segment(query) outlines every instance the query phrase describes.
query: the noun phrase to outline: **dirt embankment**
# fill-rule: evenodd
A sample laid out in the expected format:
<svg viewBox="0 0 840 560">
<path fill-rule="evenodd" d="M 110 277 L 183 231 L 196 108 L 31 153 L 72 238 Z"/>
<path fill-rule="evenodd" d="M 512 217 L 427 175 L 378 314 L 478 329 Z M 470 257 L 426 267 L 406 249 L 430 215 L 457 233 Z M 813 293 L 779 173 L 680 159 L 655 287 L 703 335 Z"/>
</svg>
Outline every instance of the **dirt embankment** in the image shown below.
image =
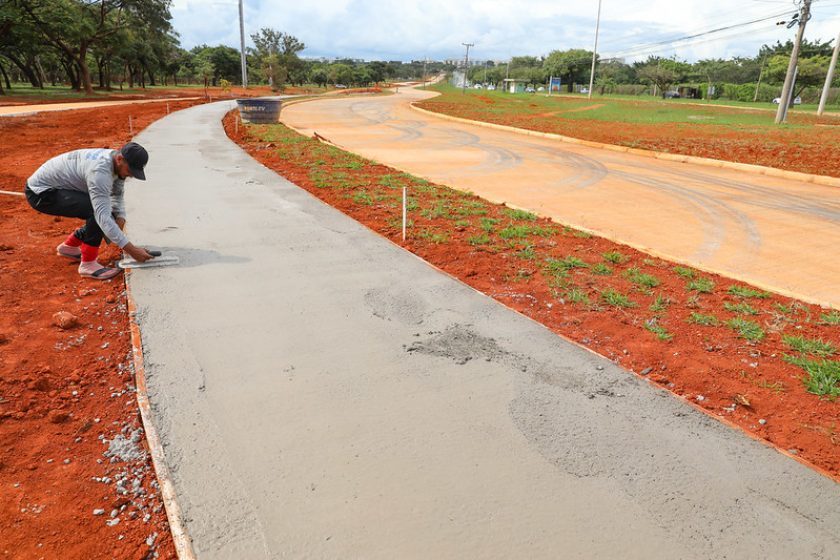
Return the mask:
<svg viewBox="0 0 840 560">
<path fill-rule="evenodd" d="M 76 263 L 55 255 L 55 246 L 82 223 L 77 220 L 47 216 L 34 212 L 23 198 L 0 194 L 0 403 L 0 554 L 7 559 L 58 558 L 176 558 L 170 532 L 141 428 L 135 395 L 124 277 L 98 283 L 78 277 Z M 71 111 L 0 119 L 0 190 L 22 192 L 26 178 L 51 156 L 77 148 L 118 147 L 130 139 L 128 119 L 131 115 L 135 132 L 166 114 L 165 104 L 146 104 Z M 115 259 L 119 252 L 109 246 L 99 260 Z M 172 101 L 171 111 L 196 104 L 190 101 Z M 143 183 L 128 181 L 127 196 Z"/>
</svg>

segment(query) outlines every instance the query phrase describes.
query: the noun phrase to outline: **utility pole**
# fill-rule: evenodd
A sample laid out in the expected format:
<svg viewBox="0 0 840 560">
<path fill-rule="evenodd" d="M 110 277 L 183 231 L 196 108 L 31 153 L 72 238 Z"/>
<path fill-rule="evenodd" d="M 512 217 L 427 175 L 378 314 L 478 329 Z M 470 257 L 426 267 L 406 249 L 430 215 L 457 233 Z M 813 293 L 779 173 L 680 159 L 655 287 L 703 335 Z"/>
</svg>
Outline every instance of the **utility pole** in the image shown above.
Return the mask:
<svg viewBox="0 0 840 560">
<path fill-rule="evenodd" d="M 799 52 L 807 21 L 810 19 L 810 10 L 811 0 L 805 0 L 799 15 L 798 24 L 798 31 L 794 42 L 790 60 L 775 120 L 775 124 L 783 124 L 786 118 L 789 101 L 792 96 L 794 73 L 797 66 Z"/>
<path fill-rule="evenodd" d="M 465 93 L 468 75 L 469 67 L 469 48 L 475 45 L 471 43 L 462 43 L 462 45 L 466 47 L 465 62 L 464 78 L 463 83 L 462 93 Z"/>
<path fill-rule="evenodd" d="M 760 84 L 761 82 L 766 61 L 768 55 L 766 54 L 763 59 L 760 71 L 755 90 L 753 102 L 757 102 L 757 99 L 759 91 Z"/>
<path fill-rule="evenodd" d="M 589 86 L 588 93 L 588 99 L 591 99 L 594 82 L 595 68 L 597 53 L 598 42 L 599 34 L 599 29 L 601 9 L 602 0 L 599 0 L 598 5 L 598 9 L 596 23 L 595 41 L 594 45 L 591 69 Z"/>
<path fill-rule="evenodd" d="M 247 72 L 245 46 L 244 21 L 243 14 L 243 0 L 239 0 L 239 17 L 240 35 L 241 57 L 241 62 L 242 84 L 243 88 L 247 88 L 248 85 L 247 80 Z"/>
<path fill-rule="evenodd" d="M 427 72 L 426 74 L 428 58 L 424 57 L 423 78 L 423 89 L 426 89 L 426 81 Z"/>
<path fill-rule="evenodd" d="M 821 116 L 824 112 L 830 87 L 838 59 L 838 53 L 840 53 L 840 35 L 839 33 L 836 41 L 823 90 L 821 96 L 817 115 Z"/>
</svg>

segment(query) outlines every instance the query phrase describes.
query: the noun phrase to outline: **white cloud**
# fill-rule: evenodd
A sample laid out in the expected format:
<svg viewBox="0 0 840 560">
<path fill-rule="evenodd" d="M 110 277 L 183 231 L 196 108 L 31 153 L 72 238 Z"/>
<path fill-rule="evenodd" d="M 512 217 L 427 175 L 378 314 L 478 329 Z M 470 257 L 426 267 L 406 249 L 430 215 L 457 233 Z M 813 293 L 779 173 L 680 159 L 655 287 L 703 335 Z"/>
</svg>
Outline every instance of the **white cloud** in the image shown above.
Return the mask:
<svg viewBox="0 0 840 560">
<path fill-rule="evenodd" d="M 592 48 L 598 0 L 586 0 L 568 3 L 549 0 L 404 0 L 400 2 L 377 0 L 323 0 L 292 3 L 275 0 L 245 0 L 246 36 L 265 26 L 291 33 L 308 46 L 303 55 L 397 60 L 457 58 L 463 56 L 462 42 L 476 43 L 472 52 L 477 59 L 506 59 L 513 55 L 541 55 L 555 49 Z M 693 61 L 700 58 L 756 55 L 760 46 L 794 38 L 794 31 L 775 25 L 774 20 L 698 38 L 689 43 L 668 43 L 674 39 L 781 13 L 794 14 L 794 3 L 783 0 L 646 0 L 603 0 L 599 52 L 605 55 L 623 55 L 630 60 L 654 54 Z M 173 0 L 174 25 L 187 49 L 201 43 L 239 46 L 238 9 L 237 0 Z M 805 38 L 830 40 L 840 31 L 840 0 L 815 0 Z M 643 51 L 642 46 L 662 42 L 666 43 Z"/>
</svg>

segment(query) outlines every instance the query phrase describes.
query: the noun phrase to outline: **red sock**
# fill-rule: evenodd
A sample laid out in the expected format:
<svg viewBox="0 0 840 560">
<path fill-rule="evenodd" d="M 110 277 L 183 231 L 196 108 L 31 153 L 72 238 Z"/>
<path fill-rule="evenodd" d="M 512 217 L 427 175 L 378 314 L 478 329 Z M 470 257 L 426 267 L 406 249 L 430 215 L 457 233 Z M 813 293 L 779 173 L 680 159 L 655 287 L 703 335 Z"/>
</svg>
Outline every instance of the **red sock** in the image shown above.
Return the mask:
<svg viewBox="0 0 840 560">
<path fill-rule="evenodd" d="M 82 245 L 82 241 L 76 236 L 75 232 L 70 234 L 64 242 L 65 245 L 72 247 L 79 247 Z"/>
<path fill-rule="evenodd" d="M 98 256 L 99 248 L 87 244 L 81 243 L 81 262 L 92 262 L 96 260 Z"/>
</svg>

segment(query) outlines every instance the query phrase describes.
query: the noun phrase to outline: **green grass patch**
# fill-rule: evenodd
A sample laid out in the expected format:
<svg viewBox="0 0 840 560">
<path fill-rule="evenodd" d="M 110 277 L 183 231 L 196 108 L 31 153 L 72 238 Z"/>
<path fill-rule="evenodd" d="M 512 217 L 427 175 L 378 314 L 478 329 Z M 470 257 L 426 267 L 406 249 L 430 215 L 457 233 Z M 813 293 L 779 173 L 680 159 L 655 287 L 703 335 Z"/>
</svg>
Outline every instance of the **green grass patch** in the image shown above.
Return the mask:
<svg viewBox="0 0 840 560">
<path fill-rule="evenodd" d="M 690 323 L 705 326 L 716 326 L 720 325 L 720 321 L 714 315 L 710 315 L 692 312 L 689 317 L 687 321 Z"/>
<path fill-rule="evenodd" d="M 699 293 L 712 293 L 716 283 L 709 278 L 705 277 L 693 278 L 687 285 L 686 288 L 689 291 L 695 291 Z"/>
<path fill-rule="evenodd" d="M 750 298 L 765 299 L 770 297 L 769 292 L 754 290 L 747 287 L 735 285 L 730 285 L 728 289 L 728 293 L 737 297 L 746 298 Z"/>
<path fill-rule="evenodd" d="M 449 206 L 443 202 L 437 202 L 434 206 L 430 208 L 426 208 L 421 211 L 421 216 L 431 219 L 442 218 L 447 219 L 451 218 Z"/>
<path fill-rule="evenodd" d="M 723 306 L 725 310 L 736 313 L 746 315 L 757 315 L 758 311 L 745 302 L 737 303 L 724 302 Z"/>
<path fill-rule="evenodd" d="M 828 313 L 822 313 L 820 316 L 820 323 L 827 325 L 833 325 L 835 326 L 840 325 L 840 312 L 834 310 Z"/>
<path fill-rule="evenodd" d="M 471 245 L 475 246 L 482 245 L 486 245 L 490 243 L 490 239 L 489 235 L 485 234 L 479 234 L 481 235 L 472 236 L 467 239 L 467 242 Z"/>
<path fill-rule="evenodd" d="M 651 289 L 657 287 L 660 283 L 659 279 L 652 275 L 641 272 L 638 267 L 631 267 L 624 272 L 624 276 L 630 280 L 633 283 L 642 288 Z"/>
<path fill-rule="evenodd" d="M 488 218 L 481 218 L 479 225 L 482 230 L 488 233 L 492 232 L 495 226 L 499 221 L 498 219 Z"/>
<path fill-rule="evenodd" d="M 503 239 L 524 239 L 531 235 L 536 235 L 541 237 L 545 237 L 554 233 L 550 228 L 546 228 L 524 224 L 522 225 L 512 224 L 502 229 L 497 234 Z"/>
<path fill-rule="evenodd" d="M 690 279 L 694 279 L 696 275 L 695 270 L 685 267 L 679 266 L 674 267 L 674 272 L 678 275 L 684 278 Z"/>
<path fill-rule="evenodd" d="M 370 195 L 365 191 L 357 191 L 352 197 L 353 202 L 364 205 L 372 205 L 373 201 Z"/>
<path fill-rule="evenodd" d="M 659 340 L 664 341 L 669 341 L 673 339 L 673 335 L 670 333 L 668 333 L 666 329 L 660 325 L 654 320 L 650 320 L 645 322 L 644 327 L 647 330 L 655 334 Z"/>
<path fill-rule="evenodd" d="M 738 332 L 738 337 L 753 342 L 759 342 L 765 338 L 765 331 L 756 323 L 739 317 L 726 322 L 726 325 L 730 328 Z"/>
<path fill-rule="evenodd" d="M 669 307 L 672 302 L 668 297 L 662 294 L 658 294 L 653 303 L 649 307 L 650 310 L 655 313 L 663 313 Z"/>
<path fill-rule="evenodd" d="M 533 213 L 522 210 L 509 208 L 504 208 L 503 213 L 512 219 L 518 220 L 535 221 L 537 220 L 537 216 Z"/>
<path fill-rule="evenodd" d="M 601 299 L 607 304 L 615 307 L 624 308 L 630 308 L 637 307 L 636 303 L 632 301 L 625 295 L 613 289 L 606 289 L 601 292 Z"/>
<path fill-rule="evenodd" d="M 783 342 L 789 346 L 793 350 L 802 354 L 807 354 L 813 356 L 825 358 L 829 357 L 835 354 L 837 350 L 835 346 L 829 342 L 826 342 L 820 339 L 810 339 L 800 335 L 782 335 Z"/>
<path fill-rule="evenodd" d="M 813 394 L 821 396 L 825 396 L 833 400 L 840 396 L 840 362 L 827 360 L 815 360 L 803 357 L 795 357 L 786 355 L 783 360 L 800 367 L 809 375 L 803 381 L 807 391 Z"/>
<path fill-rule="evenodd" d="M 526 260 L 533 260 L 537 257 L 533 246 L 531 245 L 527 245 L 516 253 L 519 258 Z"/>
<path fill-rule="evenodd" d="M 568 302 L 578 304 L 591 305 L 590 299 L 587 293 L 581 289 L 577 288 L 569 288 L 564 292 L 563 299 Z"/>
<path fill-rule="evenodd" d="M 603 263 L 597 263 L 592 266 L 591 270 L 593 274 L 598 275 L 606 276 L 607 275 L 612 275 L 613 269 L 607 265 Z"/>
<path fill-rule="evenodd" d="M 546 260 L 546 267 L 549 271 L 554 273 L 561 272 L 565 273 L 574 268 L 587 268 L 589 267 L 588 263 L 577 257 L 573 256 L 568 256 L 562 259 L 555 259 L 551 258 Z"/>
<path fill-rule="evenodd" d="M 449 234 L 445 232 L 440 232 L 434 231 L 430 229 L 424 229 L 417 233 L 417 237 L 428 240 L 430 242 L 436 244 L 443 244 L 449 242 Z"/>
<path fill-rule="evenodd" d="M 629 261 L 629 256 L 623 254 L 617 251 L 609 251 L 602 254 L 604 260 L 613 264 L 623 264 Z"/>
</svg>

